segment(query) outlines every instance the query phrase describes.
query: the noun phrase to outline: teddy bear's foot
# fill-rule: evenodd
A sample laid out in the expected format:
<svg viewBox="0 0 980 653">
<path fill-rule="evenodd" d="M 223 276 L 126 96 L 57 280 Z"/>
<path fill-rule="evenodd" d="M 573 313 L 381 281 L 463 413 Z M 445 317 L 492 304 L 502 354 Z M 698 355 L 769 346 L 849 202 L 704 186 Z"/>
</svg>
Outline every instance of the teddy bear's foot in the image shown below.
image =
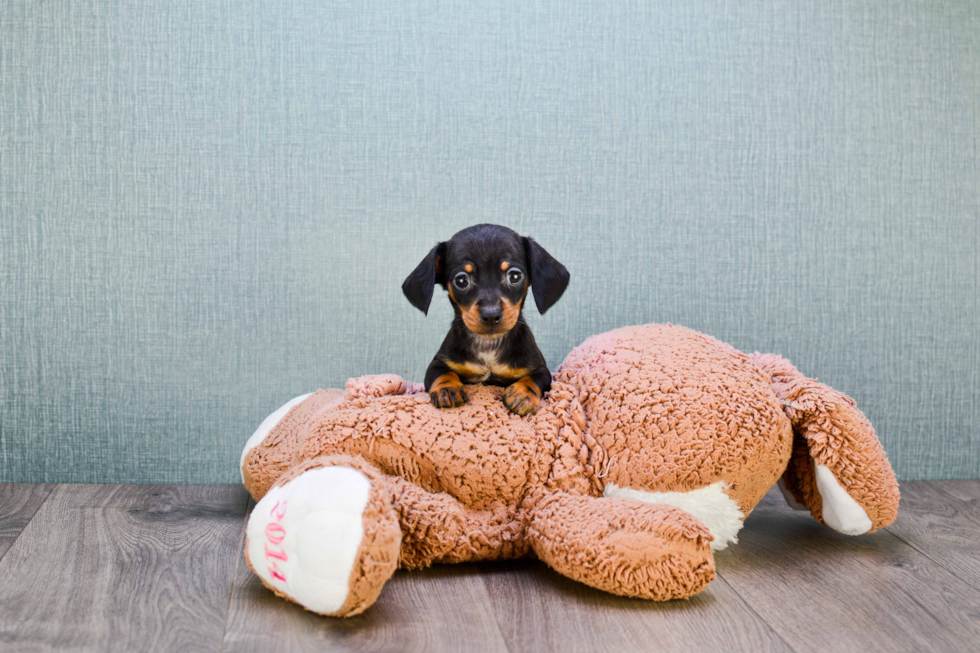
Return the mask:
<svg viewBox="0 0 980 653">
<path fill-rule="evenodd" d="M 601 590 L 621 595 L 662 601 L 690 597 L 701 591 L 715 576 L 714 560 L 710 545 L 712 537 L 707 528 L 684 510 L 664 504 L 648 504 L 632 500 L 578 496 L 558 492 L 535 499 L 528 535 L 535 553 L 547 564 L 563 575 Z"/>
<path fill-rule="evenodd" d="M 247 525 L 246 558 L 250 567 L 270 589 L 314 612 L 334 616 L 349 616 L 360 613 L 374 603 L 382 588 L 397 566 L 402 535 L 382 475 L 362 459 L 348 456 L 323 456 L 304 462 L 281 478 L 255 506 Z"/>
<path fill-rule="evenodd" d="M 778 484 L 780 490 L 789 505 L 797 510 L 808 510 L 823 523 L 838 532 L 847 535 L 862 535 L 875 529 L 875 525 L 868 513 L 846 490 L 829 466 L 820 463 L 815 459 L 810 458 L 808 452 L 796 452 L 787 471 Z"/>
<path fill-rule="evenodd" d="M 792 507 L 805 507 L 819 521 L 844 534 L 858 535 L 887 526 L 896 518 L 900 495 L 896 478 L 871 424 L 850 397 L 802 374 L 788 361 L 778 356 L 758 353 L 751 357 L 771 378 L 773 389 L 792 425 L 794 436 L 791 458 L 779 486 Z"/>
</svg>

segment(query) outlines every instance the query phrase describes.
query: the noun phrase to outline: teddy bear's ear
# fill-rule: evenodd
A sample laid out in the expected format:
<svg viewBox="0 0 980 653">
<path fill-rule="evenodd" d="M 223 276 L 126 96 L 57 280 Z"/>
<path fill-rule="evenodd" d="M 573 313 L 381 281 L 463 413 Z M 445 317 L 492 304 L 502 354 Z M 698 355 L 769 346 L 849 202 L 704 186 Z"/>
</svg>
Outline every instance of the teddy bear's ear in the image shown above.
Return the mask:
<svg viewBox="0 0 980 653">
<path fill-rule="evenodd" d="M 570 275 L 566 268 L 533 239 L 523 238 L 526 256 L 530 268 L 529 277 L 535 303 L 540 313 L 543 314 L 558 301 L 568 286 Z"/>
<path fill-rule="evenodd" d="M 402 284 L 402 291 L 411 304 L 421 311 L 426 315 L 432 298 L 435 284 L 445 285 L 444 272 L 446 243 L 442 242 L 435 246 L 409 275 Z"/>
</svg>

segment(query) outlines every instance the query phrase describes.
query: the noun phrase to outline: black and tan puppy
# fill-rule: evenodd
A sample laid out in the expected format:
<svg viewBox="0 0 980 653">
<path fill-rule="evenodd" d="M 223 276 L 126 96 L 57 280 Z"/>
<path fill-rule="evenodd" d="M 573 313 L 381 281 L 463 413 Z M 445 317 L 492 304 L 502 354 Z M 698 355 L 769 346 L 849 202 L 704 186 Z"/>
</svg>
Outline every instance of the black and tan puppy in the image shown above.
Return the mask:
<svg viewBox="0 0 980 653">
<path fill-rule="evenodd" d="M 570 276 L 566 268 L 534 241 L 502 226 L 481 224 L 460 231 L 449 240 L 436 245 L 403 283 L 403 293 L 415 307 L 427 314 L 436 283 L 448 291 L 455 314 L 451 328 L 425 375 L 425 388 L 438 408 L 462 406 L 469 399 L 462 384 L 482 383 L 506 387 L 502 400 L 510 411 L 520 415 L 533 414 L 551 385 L 551 374 L 522 315 L 525 297 L 530 286 L 538 311 L 543 314 L 559 299 L 567 287 Z"/>
</svg>

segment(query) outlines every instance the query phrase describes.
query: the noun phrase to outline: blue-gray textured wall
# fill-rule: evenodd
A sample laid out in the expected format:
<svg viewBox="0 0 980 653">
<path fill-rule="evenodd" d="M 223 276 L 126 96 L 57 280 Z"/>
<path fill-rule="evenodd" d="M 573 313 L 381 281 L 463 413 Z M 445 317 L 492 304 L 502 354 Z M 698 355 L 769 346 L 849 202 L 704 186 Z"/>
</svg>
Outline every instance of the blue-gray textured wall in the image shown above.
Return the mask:
<svg viewBox="0 0 980 653">
<path fill-rule="evenodd" d="M 436 241 L 471 223 L 494 220 L 536 237 L 573 272 L 571 289 L 549 315 L 530 319 L 551 364 L 589 334 L 634 322 L 669 321 L 706 331 L 742 349 L 781 352 L 806 373 L 854 396 L 873 421 L 900 476 L 906 479 L 980 476 L 980 162 L 980 4 L 973 0 L 879 2 L 793 1 L 575 2 L 383 0 L 375 3 L 118 0 L 35 2 L 0 2 L 0 481 L 236 481 L 240 447 L 263 416 L 291 397 L 359 374 L 394 371 L 419 380 L 452 314 L 440 290 L 427 320 L 400 296 L 400 281 Z"/>
</svg>

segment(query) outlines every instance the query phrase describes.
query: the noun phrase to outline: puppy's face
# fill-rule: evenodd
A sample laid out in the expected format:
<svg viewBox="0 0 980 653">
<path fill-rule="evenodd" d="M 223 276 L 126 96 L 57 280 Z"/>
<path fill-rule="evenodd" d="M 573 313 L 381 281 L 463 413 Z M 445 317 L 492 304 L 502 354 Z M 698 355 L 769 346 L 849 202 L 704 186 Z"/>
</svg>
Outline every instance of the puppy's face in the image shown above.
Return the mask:
<svg viewBox="0 0 980 653">
<path fill-rule="evenodd" d="M 538 310 L 543 313 L 560 298 L 570 280 L 567 270 L 534 241 L 504 227 L 493 225 L 478 225 L 459 232 L 449 241 L 438 244 L 403 283 L 403 291 L 411 303 L 424 312 L 428 309 L 435 283 L 446 288 L 467 329 L 478 336 L 491 339 L 503 336 L 517 324 L 527 292 L 531 287 Z"/>
<path fill-rule="evenodd" d="M 520 316 L 528 285 L 527 263 L 522 242 L 516 234 L 499 231 L 491 233 L 457 235 L 447 246 L 446 285 L 451 300 L 460 312 L 466 328 L 473 334 L 490 339 L 501 337 L 515 326 Z"/>
</svg>

